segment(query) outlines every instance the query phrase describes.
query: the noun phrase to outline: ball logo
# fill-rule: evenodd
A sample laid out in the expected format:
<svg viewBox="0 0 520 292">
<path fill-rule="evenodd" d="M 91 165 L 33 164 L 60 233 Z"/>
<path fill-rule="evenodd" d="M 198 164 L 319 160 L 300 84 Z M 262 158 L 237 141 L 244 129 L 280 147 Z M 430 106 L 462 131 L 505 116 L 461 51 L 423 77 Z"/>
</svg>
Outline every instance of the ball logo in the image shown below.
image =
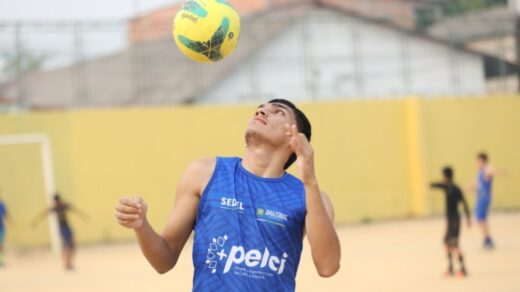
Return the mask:
<svg viewBox="0 0 520 292">
<path fill-rule="evenodd" d="M 222 273 L 225 274 L 229 272 L 236 265 L 251 268 L 267 269 L 277 274 L 283 274 L 288 256 L 284 251 L 281 257 L 272 254 L 266 246 L 263 250 L 254 249 L 246 250 L 243 246 L 237 245 L 232 245 L 228 253 L 226 250 L 225 245 L 229 238 L 226 234 L 213 239 L 209 246 L 206 263 L 211 271 L 211 273 L 216 273 L 217 269 L 218 261 L 225 261 Z"/>
<path fill-rule="evenodd" d="M 206 17 L 208 14 L 207 10 L 206 10 L 196 1 L 186 1 L 182 6 L 181 10 L 189 12 L 199 17 Z M 183 17 L 185 17 L 184 14 Z"/>
</svg>

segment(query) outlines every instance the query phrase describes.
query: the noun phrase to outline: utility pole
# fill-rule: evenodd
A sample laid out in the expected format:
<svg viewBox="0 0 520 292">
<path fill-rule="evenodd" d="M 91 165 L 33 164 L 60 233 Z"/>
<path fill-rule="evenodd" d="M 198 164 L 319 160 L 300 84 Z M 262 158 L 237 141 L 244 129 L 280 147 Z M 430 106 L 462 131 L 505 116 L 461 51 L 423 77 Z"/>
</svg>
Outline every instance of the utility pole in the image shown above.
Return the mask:
<svg viewBox="0 0 520 292">
<path fill-rule="evenodd" d="M 514 11 L 515 15 L 515 41 L 516 49 L 515 47 L 516 57 L 516 61 L 517 69 L 519 65 L 520 67 L 520 0 L 508 0 L 509 8 Z M 517 82 L 517 92 L 520 93 L 520 70 L 516 70 Z"/>
<path fill-rule="evenodd" d="M 520 66 L 520 16 L 517 14 L 515 17 L 515 34 L 516 54 L 516 61 L 517 67 Z M 516 69 L 516 72 L 518 85 L 517 90 L 519 94 L 520 92 L 520 70 Z"/>
</svg>

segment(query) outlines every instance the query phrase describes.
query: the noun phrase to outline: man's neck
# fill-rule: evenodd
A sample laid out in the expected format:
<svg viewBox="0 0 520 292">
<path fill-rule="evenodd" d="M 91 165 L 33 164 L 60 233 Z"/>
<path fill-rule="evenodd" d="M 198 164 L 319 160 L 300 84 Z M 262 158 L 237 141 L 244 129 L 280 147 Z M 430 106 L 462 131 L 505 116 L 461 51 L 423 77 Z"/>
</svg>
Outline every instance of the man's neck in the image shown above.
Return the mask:
<svg viewBox="0 0 520 292">
<path fill-rule="evenodd" d="M 275 151 L 269 147 L 263 146 L 265 147 L 248 147 L 242 161 L 242 166 L 248 171 L 252 173 L 257 176 L 267 178 L 277 178 L 283 176 L 284 172 L 284 166 L 287 159 L 287 155 L 279 151 Z"/>
</svg>

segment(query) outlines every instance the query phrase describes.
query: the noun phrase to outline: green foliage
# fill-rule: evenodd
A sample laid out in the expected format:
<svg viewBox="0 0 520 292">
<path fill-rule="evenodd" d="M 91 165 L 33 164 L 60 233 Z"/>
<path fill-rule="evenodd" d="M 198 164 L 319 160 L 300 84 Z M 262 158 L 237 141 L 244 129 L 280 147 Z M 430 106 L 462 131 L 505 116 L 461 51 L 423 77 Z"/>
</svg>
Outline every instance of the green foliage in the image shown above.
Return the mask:
<svg viewBox="0 0 520 292">
<path fill-rule="evenodd" d="M 485 9 L 493 6 L 502 5 L 507 5 L 507 0 L 450 0 L 442 3 L 442 10 L 444 15 L 449 16 L 463 14 L 467 12 L 475 11 Z"/>
<path fill-rule="evenodd" d="M 44 55 L 37 55 L 33 53 L 23 49 L 17 53 L 12 51 L 2 53 L 0 57 L 3 59 L 3 65 L 1 69 L 0 75 L 6 79 L 11 80 L 16 78 L 21 77 L 27 74 L 41 69 L 48 56 Z"/>
</svg>

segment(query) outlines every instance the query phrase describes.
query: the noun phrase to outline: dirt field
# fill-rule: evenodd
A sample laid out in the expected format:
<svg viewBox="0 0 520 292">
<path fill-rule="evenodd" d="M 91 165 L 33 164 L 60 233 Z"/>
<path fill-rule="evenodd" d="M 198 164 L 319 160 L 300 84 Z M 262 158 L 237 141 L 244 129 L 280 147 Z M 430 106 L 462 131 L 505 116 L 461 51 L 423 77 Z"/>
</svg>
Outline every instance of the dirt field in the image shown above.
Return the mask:
<svg viewBox="0 0 520 292">
<path fill-rule="evenodd" d="M 497 242 L 497 248 L 492 251 L 486 251 L 481 248 L 481 240 L 479 230 L 475 226 L 471 229 L 463 229 L 462 238 L 462 246 L 466 254 L 469 277 L 465 279 L 442 277 L 446 262 L 441 243 L 444 226 L 443 218 L 409 221 L 387 222 L 366 225 L 356 225 L 346 226 L 339 229 L 343 253 L 341 271 L 331 279 L 321 279 L 315 272 L 307 245 L 304 250 L 297 281 L 297 291 L 409 291 L 418 292 L 427 291 L 516 292 L 520 291 L 520 213 L 507 213 L 492 215 L 492 230 Z M 80 248 L 77 260 L 77 269 L 72 272 L 64 272 L 61 268 L 61 262 L 59 257 L 48 252 L 33 252 L 24 256 L 7 255 L 7 266 L 0 269 L 0 292 L 91 291 L 157 291 L 190 291 L 193 270 L 191 266 L 191 243 L 189 242 L 176 268 L 165 275 L 157 275 L 141 255 L 136 244 L 116 244 Z"/>
</svg>

